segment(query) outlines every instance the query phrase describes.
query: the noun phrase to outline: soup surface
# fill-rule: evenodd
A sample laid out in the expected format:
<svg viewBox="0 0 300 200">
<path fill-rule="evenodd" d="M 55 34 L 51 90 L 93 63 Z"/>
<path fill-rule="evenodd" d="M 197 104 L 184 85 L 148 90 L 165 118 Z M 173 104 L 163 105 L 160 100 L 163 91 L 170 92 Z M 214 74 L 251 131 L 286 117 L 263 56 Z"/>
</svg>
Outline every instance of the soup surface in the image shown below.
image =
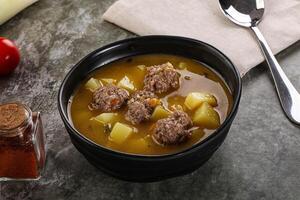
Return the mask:
<svg viewBox="0 0 300 200">
<path fill-rule="evenodd" d="M 91 110 L 89 106 L 93 98 L 93 94 L 90 90 L 86 89 L 85 83 L 92 77 L 98 80 L 114 80 L 117 82 L 126 76 L 134 84 L 135 88 L 139 90 L 143 89 L 143 82 L 145 74 L 145 70 L 141 70 L 141 66 L 147 66 L 160 65 L 169 61 L 180 75 L 180 88 L 158 95 L 164 107 L 171 110 L 175 105 L 180 105 L 188 115 L 192 117 L 194 111 L 187 109 L 184 103 L 186 96 L 192 92 L 204 92 L 213 95 L 217 101 L 217 105 L 213 108 L 219 114 L 220 124 L 224 121 L 231 109 L 232 105 L 232 95 L 225 83 L 216 73 L 202 64 L 194 60 L 182 57 L 172 55 L 156 54 L 143 55 L 125 59 L 109 64 L 98 69 L 91 73 L 89 77 L 81 83 L 70 100 L 69 107 L 69 114 L 72 120 L 74 126 L 79 132 L 92 141 L 107 148 L 123 152 L 136 154 L 149 155 L 158 155 L 174 153 L 185 149 L 201 141 L 213 133 L 216 128 L 208 129 L 204 127 L 198 126 L 193 131 L 191 136 L 185 141 L 179 144 L 169 145 L 163 145 L 159 144 L 152 139 L 153 127 L 157 121 L 150 120 L 134 125 L 127 121 L 124 116 L 127 110 L 127 106 L 123 106 L 119 109 L 112 112 L 117 113 L 115 117 L 116 121 L 127 125 L 135 130 L 121 145 L 111 140 L 110 135 L 111 129 L 107 131 L 107 126 L 103 126 L 96 121 L 92 119 L 102 113 L 100 110 Z"/>
</svg>

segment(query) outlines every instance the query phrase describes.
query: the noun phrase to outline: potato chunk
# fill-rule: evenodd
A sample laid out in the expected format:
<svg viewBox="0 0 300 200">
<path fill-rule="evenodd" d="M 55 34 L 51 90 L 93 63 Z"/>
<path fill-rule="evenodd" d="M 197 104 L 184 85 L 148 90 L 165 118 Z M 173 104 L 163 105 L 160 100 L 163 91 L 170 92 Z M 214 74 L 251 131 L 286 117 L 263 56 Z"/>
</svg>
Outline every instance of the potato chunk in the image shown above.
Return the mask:
<svg viewBox="0 0 300 200">
<path fill-rule="evenodd" d="M 137 68 L 142 71 L 144 72 L 146 70 L 146 66 L 144 65 L 137 65 Z"/>
<path fill-rule="evenodd" d="M 127 90 L 132 91 L 136 90 L 134 85 L 132 81 L 126 76 L 120 80 L 117 85 L 118 86 Z"/>
<path fill-rule="evenodd" d="M 133 133 L 133 129 L 127 125 L 122 123 L 117 122 L 114 126 L 110 134 L 110 140 L 114 142 L 114 143 L 121 144 Z"/>
<path fill-rule="evenodd" d="M 188 64 L 184 62 L 180 62 L 178 66 L 178 68 L 182 70 L 186 69 L 188 65 L 186 65 Z"/>
<path fill-rule="evenodd" d="M 184 104 L 188 109 L 192 110 L 196 108 L 202 104 L 203 102 L 207 102 L 208 103 L 212 106 L 217 106 L 217 102 L 216 98 L 212 95 L 207 93 L 193 92 L 191 93 L 189 93 L 185 100 Z"/>
<path fill-rule="evenodd" d="M 105 124 L 111 123 L 109 124 L 111 124 L 115 122 L 116 120 L 117 122 L 117 115 L 119 114 L 115 113 L 103 113 L 95 117 L 94 118 L 94 119 Z"/>
<path fill-rule="evenodd" d="M 200 107 L 196 110 L 193 117 L 193 121 L 196 125 L 209 129 L 215 129 L 219 127 L 220 125 L 220 119 L 219 115 L 208 102 L 203 102 Z"/>
<path fill-rule="evenodd" d="M 96 120 L 93 118 L 91 118 L 89 124 L 89 129 L 91 132 L 89 134 L 89 138 L 90 136 L 92 140 L 93 138 L 93 141 L 102 142 L 100 141 L 106 140 L 107 134 L 109 134 L 111 131 L 111 125 L 109 124 L 105 124 Z"/>
<path fill-rule="evenodd" d="M 128 145 L 129 145 L 131 150 L 134 152 L 143 152 L 148 149 L 149 145 L 147 141 L 143 138 L 138 138 L 140 139 L 134 139 L 130 140 Z"/>
<path fill-rule="evenodd" d="M 115 84 L 117 81 L 115 79 L 107 78 L 102 78 L 101 81 L 106 84 Z"/>
<path fill-rule="evenodd" d="M 93 92 L 98 89 L 98 88 L 102 86 L 102 83 L 98 80 L 94 78 L 90 78 L 87 82 L 86 81 L 85 88 L 91 91 L 92 92 Z"/>
<path fill-rule="evenodd" d="M 170 112 L 165 109 L 161 106 L 160 105 L 156 107 L 153 112 L 151 118 L 151 120 L 156 121 L 163 118 L 167 118 L 170 114 Z"/>
</svg>

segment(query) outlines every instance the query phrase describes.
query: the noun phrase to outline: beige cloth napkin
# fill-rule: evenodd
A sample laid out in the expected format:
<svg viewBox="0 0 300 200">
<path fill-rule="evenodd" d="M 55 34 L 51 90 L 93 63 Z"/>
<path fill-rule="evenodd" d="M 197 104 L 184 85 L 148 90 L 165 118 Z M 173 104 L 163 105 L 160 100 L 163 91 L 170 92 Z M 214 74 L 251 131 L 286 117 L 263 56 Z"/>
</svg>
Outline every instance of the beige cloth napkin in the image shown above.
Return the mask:
<svg viewBox="0 0 300 200">
<path fill-rule="evenodd" d="M 264 59 L 256 42 L 250 31 L 244 28 L 241 28 L 234 24 L 223 16 L 218 5 L 218 0 L 119 0 L 106 11 L 103 18 L 108 21 L 122 27 L 139 35 L 150 35 L 155 34 L 172 35 L 176 35 L 194 38 L 210 44 L 214 46 L 226 54 L 234 63 L 240 71 L 242 76 L 253 67 L 261 63 Z M 265 5 L 266 9 L 263 21 L 259 26 L 274 53 L 277 53 L 300 40 L 300 0 L 265 0 Z"/>
<path fill-rule="evenodd" d="M 38 1 L 39 0 L 0 0 L 0 25 L 4 23 L 21 11 L 32 4 Z"/>
</svg>

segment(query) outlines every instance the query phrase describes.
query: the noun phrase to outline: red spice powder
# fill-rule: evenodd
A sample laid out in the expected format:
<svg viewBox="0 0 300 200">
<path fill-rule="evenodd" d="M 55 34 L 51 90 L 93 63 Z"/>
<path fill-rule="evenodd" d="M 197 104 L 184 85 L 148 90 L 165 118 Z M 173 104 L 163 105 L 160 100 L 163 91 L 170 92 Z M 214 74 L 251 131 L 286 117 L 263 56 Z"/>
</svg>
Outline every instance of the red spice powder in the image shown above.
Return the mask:
<svg viewBox="0 0 300 200">
<path fill-rule="evenodd" d="M 16 149 L 18 148 L 12 149 L 11 147 L 5 148 L 0 147 L 0 153 L 1 151 L 0 169 L 0 177 L 4 177 L 14 179 L 34 179 L 38 177 L 39 176 L 38 171 L 35 153 L 34 154 L 34 149 L 27 151 L 22 150 L 24 149 Z"/>
</svg>

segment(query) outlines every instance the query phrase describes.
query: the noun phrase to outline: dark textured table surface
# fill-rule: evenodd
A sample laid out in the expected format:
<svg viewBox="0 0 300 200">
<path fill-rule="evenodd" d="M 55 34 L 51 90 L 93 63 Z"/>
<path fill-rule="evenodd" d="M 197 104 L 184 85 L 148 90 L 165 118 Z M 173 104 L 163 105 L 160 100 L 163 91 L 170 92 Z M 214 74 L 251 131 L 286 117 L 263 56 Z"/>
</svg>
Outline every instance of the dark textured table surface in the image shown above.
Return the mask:
<svg viewBox="0 0 300 200">
<path fill-rule="evenodd" d="M 85 159 L 72 145 L 58 113 L 57 108 L 57 92 L 64 76 L 77 61 L 89 52 L 105 44 L 134 35 L 106 22 L 101 21 L 101 15 L 115 0 L 41 0 L 18 15 L 0 27 L 0 35 L 13 39 L 21 49 L 22 57 L 22 63 L 12 76 L 0 79 L 0 102 L 4 102 L 17 100 L 28 104 L 33 110 L 42 112 L 47 139 L 47 164 L 43 176 L 39 181 L 31 182 L 0 182 L 0 200 L 37 199 L 175 199 L 234 199 L 241 200 L 274 199 L 295 200 L 300 199 L 300 129 L 296 128 L 287 120 L 282 112 L 272 83 L 265 65 L 258 66 L 243 78 L 243 94 L 238 115 L 225 142 L 209 161 L 200 169 L 189 175 L 154 183 L 130 183 L 118 180 L 103 173 L 88 163 Z M 296 87 L 300 90 L 300 41 L 278 56 L 280 61 L 286 72 Z"/>
</svg>

